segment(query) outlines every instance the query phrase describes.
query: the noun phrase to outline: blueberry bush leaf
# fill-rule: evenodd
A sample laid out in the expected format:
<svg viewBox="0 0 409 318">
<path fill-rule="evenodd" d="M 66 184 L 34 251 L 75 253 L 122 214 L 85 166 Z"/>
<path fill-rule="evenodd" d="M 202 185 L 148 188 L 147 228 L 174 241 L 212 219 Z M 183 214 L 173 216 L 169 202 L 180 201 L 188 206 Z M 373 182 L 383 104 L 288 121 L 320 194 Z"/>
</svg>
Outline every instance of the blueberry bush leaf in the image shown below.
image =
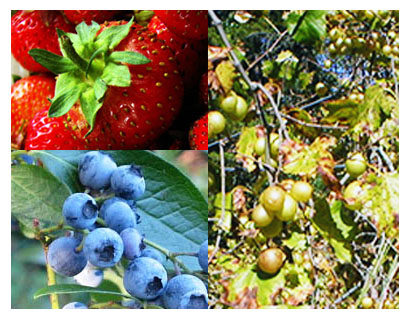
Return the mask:
<svg viewBox="0 0 409 318">
<path fill-rule="evenodd" d="M 41 167 L 30 165 L 22 165 L 20 166 L 13 166 L 11 172 L 11 210 L 14 217 L 28 229 L 34 230 L 33 222 L 36 218 L 39 222 L 39 228 L 43 228 L 59 224 L 62 220 L 62 207 L 65 200 L 71 193 L 69 188 L 52 174 Z"/>
</svg>

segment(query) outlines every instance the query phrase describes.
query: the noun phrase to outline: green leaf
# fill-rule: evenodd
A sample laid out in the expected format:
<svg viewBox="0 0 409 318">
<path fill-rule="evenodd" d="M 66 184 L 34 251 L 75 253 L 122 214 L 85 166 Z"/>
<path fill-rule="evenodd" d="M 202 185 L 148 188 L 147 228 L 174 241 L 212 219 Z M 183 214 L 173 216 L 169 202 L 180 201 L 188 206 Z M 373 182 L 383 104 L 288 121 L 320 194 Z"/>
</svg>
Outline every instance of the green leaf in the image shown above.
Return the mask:
<svg viewBox="0 0 409 318">
<path fill-rule="evenodd" d="M 43 228 L 59 224 L 62 220 L 62 207 L 65 200 L 71 193 L 70 189 L 52 174 L 46 170 L 38 166 L 30 165 L 22 165 L 18 166 L 13 166 L 11 172 L 11 212 L 14 217 L 28 229 L 34 230 L 33 221 L 36 218 L 39 222 L 39 227 Z"/>
<path fill-rule="evenodd" d="M 70 189 L 72 193 L 79 192 L 83 192 L 84 188 L 79 181 L 78 174 L 78 157 L 82 152 L 75 152 L 63 150 L 59 150 L 49 151 L 41 150 L 43 151 L 31 151 L 30 154 L 35 158 L 41 160 L 43 166 L 56 177 L 62 182 L 66 184 Z"/>
<path fill-rule="evenodd" d="M 98 288 L 83 286 L 75 284 L 61 284 L 59 285 L 54 285 L 45 287 L 38 290 L 33 294 L 34 300 L 40 297 L 49 295 L 54 294 L 72 294 L 85 293 L 100 294 L 104 294 L 113 296 L 117 296 L 135 299 L 131 295 L 124 294 L 110 290 L 106 290 Z"/>
<path fill-rule="evenodd" d="M 59 40 L 60 46 L 60 48 L 64 56 L 71 60 L 73 64 L 77 65 L 82 71 L 85 71 L 87 64 L 87 62 L 76 52 L 72 41 L 69 34 L 57 28 L 57 32 Z"/>
<path fill-rule="evenodd" d="M 87 25 L 84 21 L 76 26 L 76 30 L 80 40 L 83 45 L 86 46 L 92 43 L 95 39 L 96 35 L 100 29 L 100 25 L 94 21 L 92 21 L 91 25 Z"/>
<path fill-rule="evenodd" d="M 103 293 L 97 293 L 91 292 L 91 296 L 94 301 L 98 303 L 102 303 L 112 301 L 117 302 L 121 301 L 123 296 L 118 294 L 121 294 L 122 294 L 120 288 L 113 282 L 109 280 L 104 280 L 98 287 L 99 290 L 102 290 L 115 293 L 119 295 Z"/>
<path fill-rule="evenodd" d="M 316 213 L 313 218 L 312 221 L 315 227 L 334 249 L 336 255 L 341 263 L 347 263 L 352 261 L 352 250 L 348 238 L 353 239 L 356 233 L 354 230 L 355 226 L 349 226 L 342 221 L 340 214 L 342 210 L 342 202 L 336 203 L 330 208 L 325 198 L 317 198 L 315 201 L 315 207 Z"/>
<path fill-rule="evenodd" d="M 323 10 L 310 10 L 302 14 L 295 12 L 291 12 L 288 17 L 286 21 L 287 27 L 289 32 L 292 33 L 295 31 L 295 34 L 293 34 L 293 38 L 298 42 L 310 43 L 314 43 L 324 38 L 326 34 L 326 17 L 327 11 Z"/>
<path fill-rule="evenodd" d="M 398 233 L 399 199 L 399 172 L 392 172 L 390 173 L 379 176 L 372 175 L 371 179 L 372 187 L 368 189 L 367 196 L 370 200 L 370 204 L 364 207 L 363 212 L 370 217 L 370 218 L 377 227 L 380 232 L 385 232 L 390 237 L 396 237 Z"/>
<path fill-rule="evenodd" d="M 129 71 L 128 66 L 114 64 L 116 63 L 109 62 L 106 66 L 101 77 L 108 86 L 128 87 L 131 83 L 131 76 Z"/>
<path fill-rule="evenodd" d="M 63 115 L 67 113 L 78 100 L 80 98 L 81 92 L 81 86 L 77 86 L 63 92 L 53 98 L 52 103 L 48 112 L 48 116 L 51 117 L 58 117 Z"/>
<path fill-rule="evenodd" d="M 35 61 L 43 66 L 52 72 L 56 74 L 60 74 L 71 71 L 77 69 L 77 66 L 73 63 L 67 58 L 53 53 L 42 49 L 33 49 L 28 52 L 34 59 Z"/>
<path fill-rule="evenodd" d="M 218 79 L 220 82 L 225 92 L 227 93 L 231 90 L 233 85 L 233 81 L 236 76 L 235 72 L 235 68 L 231 62 L 229 61 L 223 61 L 217 66 L 215 71 Z"/>
<path fill-rule="evenodd" d="M 77 73 L 81 72 L 78 70 L 61 74 L 57 77 L 55 93 L 55 97 L 60 95 L 64 92 L 72 89 L 77 87 L 81 85 L 80 74 Z"/>
<path fill-rule="evenodd" d="M 87 135 L 93 131 L 96 115 L 98 111 L 102 106 L 103 102 L 98 101 L 95 95 L 94 88 L 90 87 L 88 89 L 81 94 L 80 98 L 81 108 L 86 120 L 90 126 L 90 130 L 87 133 Z"/>
<path fill-rule="evenodd" d="M 250 172 L 254 171 L 257 167 L 256 162 L 252 158 L 254 150 L 254 146 L 257 140 L 256 129 L 255 127 L 243 127 L 241 132 L 240 137 L 236 145 L 238 153 L 235 158 L 242 162 L 244 167 Z"/>
<path fill-rule="evenodd" d="M 100 33 L 96 39 L 96 46 L 99 47 L 105 47 L 110 50 L 113 50 L 128 34 L 134 18 L 132 16 L 132 18 L 128 23 L 123 25 L 113 26 L 106 28 Z"/>
<path fill-rule="evenodd" d="M 113 62 L 120 62 L 135 65 L 147 64 L 148 63 L 152 61 L 146 57 L 142 54 L 137 52 L 127 51 L 113 51 L 109 57 L 109 60 Z"/>
<path fill-rule="evenodd" d="M 98 101 L 102 101 L 103 98 L 108 87 L 103 79 L 99 78 L 97 78 L 96 82 L 95 80 L 94 89 L 95 97 L 97 100 Z"/>
</svg>

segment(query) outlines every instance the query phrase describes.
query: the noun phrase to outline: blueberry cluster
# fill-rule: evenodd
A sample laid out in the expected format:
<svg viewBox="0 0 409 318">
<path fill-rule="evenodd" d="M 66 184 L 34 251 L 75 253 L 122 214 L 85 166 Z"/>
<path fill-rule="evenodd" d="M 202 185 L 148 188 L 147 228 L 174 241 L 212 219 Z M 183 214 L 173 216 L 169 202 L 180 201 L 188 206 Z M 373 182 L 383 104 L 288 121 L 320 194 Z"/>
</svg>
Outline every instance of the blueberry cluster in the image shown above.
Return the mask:
<svg viewBox="0 0 409 318">
<path fill-rule="evenodd" d="M 65 225 L 82 231 L 70 233 L 73 235 L 58 238 L 49 245 L 47 256 L 48 263 L 54 271 L 64 276 L 73 277 L 79 284 L 96 287 L 103 281 L 103 269 L 115 266 L 123 258 L 129 261 L 123 277 L 123 285 L 130 295 L 142 300 L 156 301 L 166 308 L 173 309 L 204 309 L 208 307 L 207 287 L 204 282 L 195 276 L 187 274 L 182 274 L 169 278 L 164 266 L 164 255 L 155 249 L 145 249 L 144 237 L 136 228 L 141 219 L 135 207 L 135 201 L 143 195 L 145 190 L 145 180 L 140 167 L 132 165 L 117 166 L 113 159 L 107 154 L 97 151 L 90 151 L 80 157 L 78 168 L 80 181 L 84 186 L 93 191 L 104 191 L 116 195 L 104 201 L 100 207 L 92 196 L 86 193 L 76 193 L 69 196 L 64 203 L 62 212 Z M 207 273 L 207 240 L 201 246 L 198 252 L 198 261 L 203 271 Z M 88 308 L 83 304 L 79 303 L 67 304 L 64 308 L 77 309 Z M 104 222 L 97 222 L 99 217 Z"/>
</svg>

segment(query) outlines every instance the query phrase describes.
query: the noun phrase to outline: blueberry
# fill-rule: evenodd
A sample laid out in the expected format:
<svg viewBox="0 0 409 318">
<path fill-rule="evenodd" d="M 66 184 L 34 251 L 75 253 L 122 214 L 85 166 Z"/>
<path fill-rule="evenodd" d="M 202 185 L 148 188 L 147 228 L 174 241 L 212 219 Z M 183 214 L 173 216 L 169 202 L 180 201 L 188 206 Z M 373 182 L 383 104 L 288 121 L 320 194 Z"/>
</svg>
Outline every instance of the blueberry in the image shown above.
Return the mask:
<svg viewBox="0 0 409 318">
<path fill-rule="evenodd" d="M 140 167 L 133 165 L 127 165 L 116 168 L 111 177 L 111 187 L 116 195 L 125 199 L 137 199 L 141 197 L 144 193 L 145 189 L 145 181 L 141 171 Z"/>
<path fill-rule="evenodd" d="M 74 279 L 79 285 L 93 287 L 98 287 L 102 282 L 104 278 L 104 272 L 96 267 L 89 263 L 88 262 L 86 266 L 78 275 L 74 276 Z"/>
<path fill-rule="evenodd" d="M 72 302 L 67 304 L 61 309 L 88 309 L 88 308 L 85 304 L 78 302 Z"/>
<path fill-rule="evenodd" d="M 198 254 L 198 257 L 199 263 L 202 269 L 207 273 L 208 273 L 208 240 L 207 240 L 201 244 Z"/>
<path fill-rule="evenodd" d="M 142 251 L 145 247 L 145 245 L 143 241 L 144 237 L 134 228 L 127 228 L 120 233 L 124 246 L 124 255 L 127 259 L 132 260 L 141 256 Z"/>
<path fill-rule="evenodd" d="M 49 264 L 54 271 L 64 276 L 72 277 L 80 273 L 85 267 L 87 263 L 86 258 L 83 251 L 76 251 L 76 249 L 80 243 L 79 239 L 72 237 L 62 237 L 57 239 L 51 243 L 48 249 L 47 258 Z"/>
<path fill-rule="evenodd" d="M 122 198 L 118 197 L 113 197 L 103 202 L 101 207 L 99 211 L 99 214 L 101 218 L 105 219 L 105 212 L 109 206 L 118 201 L 123 202 L 128 204 L 134 213 L 135 215 L 136 221 L 139 225 L 140 221 L 140 216 L 137 212 L 137 208 L 134 200 L 126 200 Z"/>
<path fill-rule="evenodd" d="M 158 251 L 155 249 L 144 249 L 141 254 L 141 257 L 148 257 L 154 259 L 163 264 L 164 263 L 164 259 L 163 254 Z"/>
<path fill-rule="evenodd" d="M 208 306 L 208 301 L 207 290 L 205 284 L 198 278 L 192 275 L 182 274 L 184 275 L 178 275 L 172 278 L 168 283 L 164 292 L 162 296 L 165 307 L 169 309 L 206 309 Z"/>
<path fill-rule="evenodd" d="M 117 167 L 116 163 L 113 160 L 109 155 L 99 151 L 90 151 L 80 157 L 78 166 L 80 183 L 85 186 L 95 190 L 100 190 L 109 187 L 110 183 L 110 179 L 113 172 Z"/>
<path fill-rule="evenodd" d="M 167 283 L 167 274 L 165 269 L 162 264 L 153 259 L 145 257 L 140 257 L 131 262 L 125 272 L 123 281 L 125 288 L 129 294 L 140 299 L 151 300 L 156 298 L 161 295 Z"/>
<path fill-rule="evenodd" d="M 66 224 L 75 228 L 82 229 L 86 229 L 92 226 L 95 222 L 98 216 L 98 207 L 96 201 L 92 197 L 87 194 L 83 193 L 76 193 L 69 196 L 65 201 L 63 207 L 63 217 Z"/>
<path fill-rule="evenodd" d="M 118 201 L 111 204 L 105 211 L 105 220 L 108 227 L 114 230 L 118 233 L 120 233 L 124 230 L 128 228 L 136 228 L 136 219 L 134 213 L 127 203 L 122 202 Z"/>
<path fill-rule="evenodd" d="M 114 266 L 121 259 L 123 252 L 123 243 L 121 237 L 114 231 L 108 228 L 98 228 L 93 231 L 89 233 L 85 240 L 84 245 L 84 253 L 87 259 L 92 265 L 103 268 L 110 267 Z"/>
</svg>

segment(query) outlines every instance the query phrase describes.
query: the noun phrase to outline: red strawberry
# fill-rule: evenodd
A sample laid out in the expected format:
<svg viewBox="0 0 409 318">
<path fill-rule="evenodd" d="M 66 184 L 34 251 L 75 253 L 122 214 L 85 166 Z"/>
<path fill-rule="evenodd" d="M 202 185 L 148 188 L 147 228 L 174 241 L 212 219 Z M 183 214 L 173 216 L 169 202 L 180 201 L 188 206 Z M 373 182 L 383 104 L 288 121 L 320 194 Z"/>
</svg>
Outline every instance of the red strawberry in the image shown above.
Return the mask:
<svg viewBox="0 0 409 318">
<path fill-rule="evenodd" d="M 19 80 L 12 85 L 11 90 L 11 141 L 13 148 L 21 149 L 26 135 L 27 127 L 29 123 L 37 112 L 51 105 L 48 99 L 54 97 L 55 82 L 54 78 L 47 76 L 34 75 Z"/>
<path fill-rule="evenodd" d="M 91 147 L 119 149 L 132 149 L 146 147 L 170 127 L 181 106 L 183 95 L 183 84 L 174 55 L 168 47 L 158 40 L 155 34 L 136 24 L 115 21 L 104 25 L 95 36 L 95 26 L 86 26 L 81 32 L 89 32 L 90 36 L 83 36 L 79 41 L 86 40 L 86 43 L 76 43 L 77 52 L 72 55 L 73 49 L 68 35 L 60 35 L 68 53 L 62 64 L 55 57 L 48 62 L 44 58 L 50 55 L 38 50 L 30 53 L 57 73 L 64 73 L 64 78 L 60 75 L 57 79 L 57 88 L 61 87 L 53 100 L 50 110 L 51 116 L 62 116 L 71 108 L 67 115 L 67 125 L 79 139 L 85 139 Z M 96 57 L 93 61 L 85 81 L 86 64 L 92 57 Z M 96 55 L 88 49 L 92 47 L 101 54 Z M 78 99 L 81 105 L 73 106 Z M 62 88 L 69 86 L 69 90 Z M 109 33 L 107 28 L 112 28 Z"/>
<path fill-rule="evenodd" d="M 190 146 L 192 150 L 207 150 L 208 148 L 208 116 L 207 114 L 205 115 L 195 122 L 189 133 L 189 140 Z"/>
<path fill-rule="evenodd" d="M 66 31 L 73 31 L 73 26 L 65 21 L 64 17 L 57 11 L 47 11 L 37 10 L 35 11 L 19 11 L 11 17 L 11 51 L 16 60 L 26 69 L 32 72 L 44 72 L 48 70 L 36 62 L 34 60 L 28 53 L 28 51 L 34 48 L 39 48 L 47 50 L 57 54 L 62 55 L 59 48 L 58 37 L 56 32 L 56 28 Z"/>
<path fill-rule="evenodd" d="M 199 80 L 201 71 L 200 69 L 201 63 L 203 68 L 207 66 L 200 60 L 199 51 L 200 53 L 201 45 L 200 41 L 189 40 L 179 37 L 171 32 L 169 30 L 163 22 L 155 15 L 151 20 L 148 26 L 149 30 L 157 34 L 159 39 L 163 40 L 171 49 L 175 54 L 176 59 L 179 64 L 179 68 L 184 82 L 185 90 L 190 91 L 195 87 Z"/>
<path fill-rule="evenodd" d="M 206 107 L 207 109 L 208 103 L 208 75 L 206 72 L 202 77 L 201 79 L 199 93 L 200 100 Z"/>
<path fill-rule="evenodd" d="M 64 14 L 70 22 L 74 23 L 76 25 L 84 21 L 86 24 L 90 24 L 92 20 L 93 21 L 100 23 L 107 21 L 110 21 L 115 15 L 118 11 L 116 10 L 64 10 Z"/>
<path fill-rule="evenodd" d="M 28 126 L 27 137 L 25 145 L 25 150 L 40 150 L 44 149 L 53 150 L 70 150 L 85 149 L 85 145 L 83 141 L 75 138 L 72 134 L 70 130 L 65 127 L 63 117 L 49 118 L 48 115 L 48 109 L 44 109 L 36 114 Z"/>
<path fill-rule="evenodd" d="M 202 40 L 207 38 L 208 30 L 208 14 L 206 10 L 154 10 L 156 15 L 162 20 L 172 33 L 173 33 L 181 37 L 198 40 Z"/>
</svg>

